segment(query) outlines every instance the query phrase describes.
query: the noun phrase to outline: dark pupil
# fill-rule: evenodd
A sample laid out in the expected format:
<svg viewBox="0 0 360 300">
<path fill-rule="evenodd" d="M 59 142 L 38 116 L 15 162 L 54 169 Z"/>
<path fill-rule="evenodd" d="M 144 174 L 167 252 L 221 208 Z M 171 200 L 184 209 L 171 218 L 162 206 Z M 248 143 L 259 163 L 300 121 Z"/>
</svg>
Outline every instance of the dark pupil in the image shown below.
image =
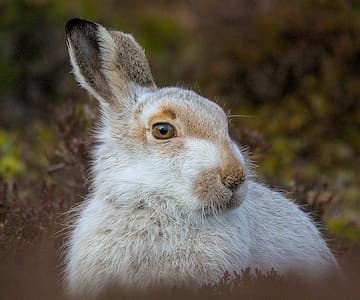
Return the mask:
<svg viewBox="0 0 360 300">
<path fill-rule="evenodd" d="M 169 130 L 169 126 L 165 124 L 162 124 L 158 126 L 159 130 L 159 131 L 161 135 L 165 135 L 167 134 Z"/>
</svg>

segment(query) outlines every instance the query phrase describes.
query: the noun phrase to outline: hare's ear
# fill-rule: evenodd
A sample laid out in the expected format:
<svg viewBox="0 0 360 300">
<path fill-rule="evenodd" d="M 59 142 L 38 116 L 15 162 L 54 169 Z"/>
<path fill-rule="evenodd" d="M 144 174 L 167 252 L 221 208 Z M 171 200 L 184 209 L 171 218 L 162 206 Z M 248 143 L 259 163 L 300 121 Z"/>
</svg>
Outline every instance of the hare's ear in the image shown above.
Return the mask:
<svg viewBox="0 0 360 300">
<path fill-rule="evenodd" d="M 116 31 L 111 31 L 98 24 L 80 19 L 72 19 L 67 22 L 65 29 L 68 49 L 75 76 L 77 80 L 82 86 L 102 103 L 107 103 L 117 108 L 123 109 L 128 107 L 135 103 L 137 94 L 143 91 L 156 88 L 150 69 L 148 62 L 142 49 L 133 38 L 131 35 Z"/>
</svg>

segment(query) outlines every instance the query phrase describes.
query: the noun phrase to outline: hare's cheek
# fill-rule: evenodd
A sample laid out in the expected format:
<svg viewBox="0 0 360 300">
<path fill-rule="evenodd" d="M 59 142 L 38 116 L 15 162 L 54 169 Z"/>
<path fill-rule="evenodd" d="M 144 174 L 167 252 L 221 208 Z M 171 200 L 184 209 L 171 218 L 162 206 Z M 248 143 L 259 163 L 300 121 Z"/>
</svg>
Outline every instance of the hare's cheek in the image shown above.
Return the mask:
<svg viewBox="0 0 360 300">
<path fill-rule="evenodd" d="M 177 156 L 176 162 L 178 165 L 180 175 L 178 179 L 182 182 L 180 189 L 180 191 L 177 191 L 179 196 L 182 200 L 182 205 L 192 209 L 201 209 L 201 203 L 194 193 L 194 187 L 198 178 L 205 170 L 218 168 L 220 164 L 220 152 L 214 144 L 206 140 L 191 138 L 186 138 L 184 141 L 184 145 L 182 153 Z"/>
<path fill-rule="evenodd" d="M 205 170 L 213 168 L 218 168 L 221 164 L 220 157 L 220 153 L 216 145 L 209 141 L 200 139 L 192 138 L 185 139 L 184 146 L 182 172 L 183 177 L 192 185 L 200 174 Z"/>
</svg>

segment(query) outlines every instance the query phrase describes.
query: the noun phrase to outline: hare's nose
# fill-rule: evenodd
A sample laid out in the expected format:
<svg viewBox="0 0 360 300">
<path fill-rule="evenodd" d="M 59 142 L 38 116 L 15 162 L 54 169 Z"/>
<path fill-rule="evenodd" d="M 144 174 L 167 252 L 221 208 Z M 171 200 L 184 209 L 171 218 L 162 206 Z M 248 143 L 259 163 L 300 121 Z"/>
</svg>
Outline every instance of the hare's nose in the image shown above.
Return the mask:
<svg viewBox="0 0 360 300">
<path fill-rule="evenodd" d="M 224 186 L 225 186 L 231 190 L 231 191 L 235 191 L 245 180 L 245 174 L 243 168 L 240 166 L 227 166 L 222 172 L 221 176 L 221 180 Z"/>
<path fill-rule="evenodd" d="M 243 163 L 240 160 L 231 142 L 225 141 L 222 145 L 221 150 L 222 148 L 221 154 L 222 152 L 221 180 L 223 185 L 232 191 L 235 191 L 245 180 L 246 174 L 245 176 L 245 171 Z"/>
</svg>

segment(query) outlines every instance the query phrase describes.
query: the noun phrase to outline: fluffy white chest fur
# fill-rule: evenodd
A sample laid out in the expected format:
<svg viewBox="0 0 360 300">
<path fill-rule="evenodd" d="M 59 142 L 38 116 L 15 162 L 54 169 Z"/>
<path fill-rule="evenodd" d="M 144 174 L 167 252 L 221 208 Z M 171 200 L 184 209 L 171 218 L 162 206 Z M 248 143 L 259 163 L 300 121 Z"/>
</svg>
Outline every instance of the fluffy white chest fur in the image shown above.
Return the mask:
<svg viewBox="0 0 360 300">
<path fill-rule="evenodd" d="M 293 203 L 281 195 L 254 181 L 250 166 L 243 151 L 229 136 L 227 116 L 219 106 L 191 91 L 178 88 L 158 88 L 154 83 L 147 60 L 142 49 L 131 36 L 118 31 L 108 30 L 98 24 L 74 18 L 66 24 L 67 45 L 75 76 L 79 83 L 100 102 L 101 120 L 96 136 L 99 144 L 93 153 L 92 173 L 93 177 L 92 192 L 79 211 L 78 217 L 70 234 L 66 258 L 66 278 L 69 290 L 73 294 L 97 295 L 104 287 L 114 284 L 129 288 L 144 288 L 152 286 L 199 286 L 218 283 L 226 271 L 239 273 L 246 268 L 259 269 L 266 273 L 272 269 L 282 274 L 294 274 L 308 277 L 321 277 L 337 271 L 337 263 L 312 221 Z"/>
<path fill-rule="evenodd" d="M 216 283 L 223 277 L 225 271 L 239 273 L 249 267 L 253 269 L 257 268 L 266 272 L 273 268 L 282 275 L 291 273 L 312 278 L 317 278 L 336 270 L 336 262 L 319 233 L 306 214 L 302 212 L 292 203 L 280 195 L 257 183 L 249 182 L 248 195 L 239 208 L 195 222 L 185 216 L 169 216 L 164 213 L 145 207 L 130 209 L 118 207 L 113 203 L 91 198 L 82 212 L 71 237 L 70 250 L 68 254 L 68 275 L 71 289 L 78 290 L 84 289 L 98 291 L 108 284 L 115 282 L 123 286 L 133 288 L 143 288 L 151 286 L 189 286 Z"/>
</svg>

